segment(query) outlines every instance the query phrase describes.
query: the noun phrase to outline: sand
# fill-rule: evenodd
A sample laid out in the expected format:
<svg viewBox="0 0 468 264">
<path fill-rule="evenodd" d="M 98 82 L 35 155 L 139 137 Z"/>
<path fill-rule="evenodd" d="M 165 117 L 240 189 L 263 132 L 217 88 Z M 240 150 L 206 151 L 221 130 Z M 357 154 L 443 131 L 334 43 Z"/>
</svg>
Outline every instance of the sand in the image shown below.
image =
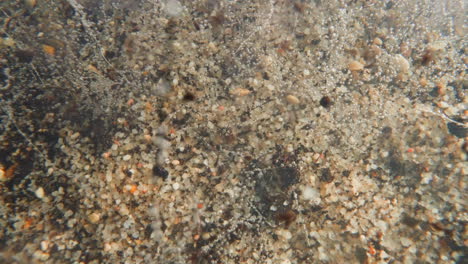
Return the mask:
<svg viewBox="0 0 468 264">
<path fill-rule="evenodd" d="M 127 0 L 24 0 L 1 1 L 0 7 L 0 262 L 5 263 L 446 263 L 467 263 L 467 157 L 466 30 L 463 1 L 323 1 L 263 0 L 241 1 L 194 0 L 131 1 Z"/>
</svg>

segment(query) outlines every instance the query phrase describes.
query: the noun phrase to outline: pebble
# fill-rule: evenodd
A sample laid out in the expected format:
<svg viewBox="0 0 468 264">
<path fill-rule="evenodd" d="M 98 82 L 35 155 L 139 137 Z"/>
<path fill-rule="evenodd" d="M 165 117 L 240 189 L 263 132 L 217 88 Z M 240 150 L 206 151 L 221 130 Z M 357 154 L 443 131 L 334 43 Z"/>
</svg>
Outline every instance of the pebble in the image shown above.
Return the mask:
<svg viewBox="0 0 468 264">
<path fill-rule="evenodd" d="M 125 204 L 121 206 L 119 211 L 120 213 L 120 214 L 124 215 L 124 216 L 129 214 L 129 210 L 126 206 Z"/>
<path fill-rule="evenodd" d="M 378 45 L 379 46 L 383 44 L 382 40 L 380 38 L 376 38 L 373 40 L 373 44 Z"/>
<path fill-rule="evenodd" d="M 233 95 L 238 96 L 240 97 L 245 96 L 251 93 L 251 91 L 247 89 L 238 87 L 239 88 L 236 88 L 230 91 L 230 94 Z"/>
<path fill-rule="evenodd" d="M 207 240 L 211 237 L 210 234 L 211 233 L 206 232 L 202 234 L 202 238 L 203 240 Z"/>
<path fill-rule="evenodd" d="M 292 95 L 287 95 L 286 98 L 287 102 L 291 104 L 296 105 L 300 103 L 300 101 L 296 96 Z"/>
<path fill-rule="evenodd" d="M 52 56 L 54 56 L 56 52 L 55 48 L 53 46 L 47 45 L 43 45 L 42 47 L 44 52 L 49 55 Z"/>
<path fill-rule="evenodd" d="M 131 156 L 131 155 L 128 154 L 124 156 L 123 159 L 125 161 L 126 161 L 130 160 Z"/>
<path fill-rule="evenodd" d="M 44 198 L 45 192 L 44 194 L 44 189 L 41 187 L 40 187 L 35 191 L 35 195 L 39 198 L 41 199 Z"/>
<path fill-rule="evenodd" d="M 397 65 L 400 72 L 405 73 L 409 72 L 410 66 L 410 65 L 407 59 L 406 59 L 401 55 L 397 55 L 395 58 L 395 64 Z"/>
<path fill-rule="evenodd" d="M 99 214 L 95 212 L 93 213 L 91 213 L 88 217 L 89 221 L 94 224 L 98 222 L 99 222 L 100 218 L 100 214 Z"/>
<path fill-rule="evenodd" d="M 172 186 L 174 190 L 178 190 L 180 188 L 180 184 L 178 183 L 174 183 Z"/>
<path fill-rule="evenodd" d="M 313 200 L 319 198 L 320 198 L 320 196 L 319 192 L 315 189 L 311 187 L 305 187 L 302 194 L 303 198 L 303 199 L 308 200 Z"/>
<path fill-rule="evenodd" d="M 42 251 L 46 251 L 49 247 L 49 241 L 45 240 L 43 241 L 41 241 L 40 246 Z"/>
<path fill-rule="evenodd" d="M 35 7 L 37 3 L 37 1 L 35 0 L 26 0 L 24 1 L 27 7 L 30 8 L 30 9 Z"/>
<path fill-rule="evenodd" d="M 292 238 L 292 235 L 290 231 L 286 230 L 278 230 L 277 229 L 276 234 L 279 236 L 285 239 L 286 240 L 288 240 Z"/>
<path fill-rule="evenodd" d="M 361 63 L 357 61 L 352 61 L 352 62 L 348 64 L 348 66 L 349 70 L 354 71 L 362 71 L 364 69 L 364 65 Z"/>
</svg>

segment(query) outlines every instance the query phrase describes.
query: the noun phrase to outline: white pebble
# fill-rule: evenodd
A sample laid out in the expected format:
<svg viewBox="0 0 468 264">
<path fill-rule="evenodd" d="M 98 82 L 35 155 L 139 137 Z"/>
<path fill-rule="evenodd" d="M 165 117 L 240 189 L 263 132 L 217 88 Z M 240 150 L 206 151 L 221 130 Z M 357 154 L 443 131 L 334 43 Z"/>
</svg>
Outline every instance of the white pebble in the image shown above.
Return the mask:
<svg viewBox="0 0 468 264">
<path fill-rule="evenodd" d="M 44 198 L 45 192 L 44 194 L 44 189 L 41 187 L 39 187 L 35 192 L 36 196 L 41 199 Z"/>
<path fill-rule="evenodd" d="M 180 184 L 178 183 L 174 183 L 172 186 L 174 190 L 178 190 L 180 188 Z"/>
<path fill-rule="evenodd" d="M 125 161 L 126 161 L 130 160 L 131 156 L 131 155 L 128 154 L 124 156 L 123 159 Z"/>
<path fill-rule="evenodd" d="M 304 200 L 314 200 L 318 198 L 320 198 L 320 196 L 319 192 L 315 189 L 311 187 L 305 187 L 302 195 Z"/>
<path fill-rule="evenodd" d="M 395 58 L 395 63 L 398 65 L 399 69 L 400 72 L 405 73 L 409 72 L 410 66 L 410 65 L 407 59 L 406 59 L 401 55 L 397 55 Z"/>
</svg>

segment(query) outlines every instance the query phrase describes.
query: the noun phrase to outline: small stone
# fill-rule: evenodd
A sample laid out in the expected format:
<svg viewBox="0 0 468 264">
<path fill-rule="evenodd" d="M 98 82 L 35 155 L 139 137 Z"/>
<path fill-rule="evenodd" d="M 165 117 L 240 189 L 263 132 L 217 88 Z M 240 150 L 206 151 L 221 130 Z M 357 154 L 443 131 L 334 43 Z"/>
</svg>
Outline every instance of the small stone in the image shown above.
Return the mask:
<svg viewBox="0 0 468 264">
<path fill-rule="evenodd" d="M 89 221 L 94 224 L 98 222 L 99 222 L 100 218 L 100 214 L 99 214 L 95 212 L 93 213 L 91 213 L 88 217 Z"/>
<path fill-rule="evenodd" d="M 180 188 L 180 184 L 178 183 L 174 183 L 172 186 L 174 190 L 178 190 Z"/>
<path fill-rule="evenodd" d="M 401 55 L 397 55 L 395 58 L 395 64 L 397 65 L 400 72 L 405 73 L 409 72 L 410 66 L 410 65 L 407 59 L 406 59 Z"/>
<path fill-rule="evenodd" d="M 276 235 L 277 235 L 281 237 L 286 240 L 288 240 L 292 238 L 292 236 L 291 232 L 287 230 L 281 229 L 276 231 Z"/>
<path fill-rule="evenodd" d="M 332 101 L 330 97 L 326 96 L 325 96 L 323 97 L 322 97 L 320 101 L 320 105 L 325 108 L 327 108 L 331 106 L 332 105 Z"/>
<path fill-rule="evenodd" d="M 31 9 L 35 7 L 37 2 L 35 1 L 37 0 L 24 0 L 24 2 L 27 7 Z"/>
<path fill-rule="evenodd" d="M 311 187 L 305 187 L 302 194 L 304 200 L 314 200 L 320 198 L 320 196 L 319 192 L 315 189 Z"/>
<path fill-rule="evenodd" d="M 52 56 L 54 56 L 56 52 L 55 48 L 53 46 L 47 45 L 43 45 L 42 47 L 44 52 L 49 55 Z"/>
<path fill-rule="evenodd" d="M 168 178 L 169 174 L 169 172 L 165 169 L 164 168 L 159 166 L 155 166 L 154 168 L 153 166 L 153 175 L 157 177 L 160 177 L 165 180 L 166 179 Z"/>
<path fill-rule="evenodd" d="M 296 105 L 300 103 L 300 100 L 295 96 L 291 95 L 287 95 L 286 98 L 287 102 L 291 104 Z"/>
<path fill-rule="evenodd" d="M 206 232 L 202 234 L 202 238 L 203 240 L 207 240 L 211 237 L 209 233 L 207 232 Z"/>
<path fill-rule="evenodd" d="M 129 214 L 129 209 L 124 205 L 123 204 L 120 208 L 119 213 L 120 211 L 120 214 L 125 216 Z"/>
<path fill-rule="evenodd" d="M 125 161 L 126 161 L 130 160 L 131 156 L 131 155 L 128 154 L 124 156 L 123 159 Z"/>
<path fill-rule="evenodd" d="M 215 46 L 217 45 L 212 42 L 209 42 L 211 43 L 207 43 L 209 44 L 207 45 L 209 49 L 213 52 L 218 52 L 218 48 Z"/>
<path fill-rule="evenodd" d="M 319 178 L 321 182 L 330 183 L 334 180 L 334 177 L 329 168 L 323 168 L 321 171 L 321 176 L 320 174 Z"/>
<path fill-rule="evenodd" d="M 45 192 L 44 194 L 44 189 L 41 187 L 40 187 L 35 191 L 35 195 L 40 199 L 44 198 Z"/>
<path fill-rule="evenodd" d="M 374 44 L 379 46 L 383 44 L 382 40 L 380 38 L 376 37 L 373 41 L 373 45 Z"/>
<path fill-rule="evenodd" d="M 42 251 L 47 251 L 47 250 L 49 247 L 49 241 L 45 240 L 43 241 L 41 241 L 40 246 Z"/>
<path fill-rule="evenodd" d="M 419 84 L 423 87 L 426 87 L 428 85 L 428 81 L 423 77 L 419 80 Z"/>
<path fill-rule="evenodd" d="M 238 96 L 242 97 L 240 96 L 245 96 L 251 93 L 251 91 L 247 89 L 238 87 L 239 88 L 236 88 L 230 91 L 231 96 L 232 95 Z"/>
<path fill-rule="evenodd" d="M 166 96 L 171 90 L 172 89 L 170 84 L 166 79 L 162 78 L 161 78 L 152 90 L 158 96 Z"/>
<path fill-rule="evenodd" d="M 361 63 L 357 61 L 352 61 L 352 62 L 348 64 L 348 66 L 349 70 L 354 71 L 362 71 L 364 69 L 364 65 Z"/>
</svg>

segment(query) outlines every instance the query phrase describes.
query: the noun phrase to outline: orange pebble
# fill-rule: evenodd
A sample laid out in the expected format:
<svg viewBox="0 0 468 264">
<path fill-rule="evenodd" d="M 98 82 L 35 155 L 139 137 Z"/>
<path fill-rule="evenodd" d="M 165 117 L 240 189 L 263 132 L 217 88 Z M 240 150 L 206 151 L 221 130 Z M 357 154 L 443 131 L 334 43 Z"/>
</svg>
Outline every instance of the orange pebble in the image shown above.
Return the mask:
<svg viewBox="0 0 468 264">
<path fill-rule="evenodd" d="M 44 52 L 48 54 L 49 55 L 54 56 L 55 54 L 55 48 L 53 46 L 47 45 L 43 45 L 42 47 Z"/>
<path fill-rule="evenodd" d="M 15 164 L 11 165 L 5 172 L 5 178 L 9 179 L 10 178 L 14 175 L 14 173 L 18 165 L 16 162 Z"/>
<path fill-rule="evenodd" d="M 27 218 L 24 223 L 23 228 L 25 229 L 29 229 L 31 226 L 33 222 L 33 219 L 31 218 Z"/>
<path fill-rule="evenodd" d="M 374 255 L 376 254 L 376 252 L 375 248 L 371 245 L 369 245 L 369 254 Z"/>
<path fill-rule="evenodd" d="M 198 203 L 197 206 L 198 209 L 202 209 L 203 208 L 203 204 L 202 203 Z"/>
</svg>

